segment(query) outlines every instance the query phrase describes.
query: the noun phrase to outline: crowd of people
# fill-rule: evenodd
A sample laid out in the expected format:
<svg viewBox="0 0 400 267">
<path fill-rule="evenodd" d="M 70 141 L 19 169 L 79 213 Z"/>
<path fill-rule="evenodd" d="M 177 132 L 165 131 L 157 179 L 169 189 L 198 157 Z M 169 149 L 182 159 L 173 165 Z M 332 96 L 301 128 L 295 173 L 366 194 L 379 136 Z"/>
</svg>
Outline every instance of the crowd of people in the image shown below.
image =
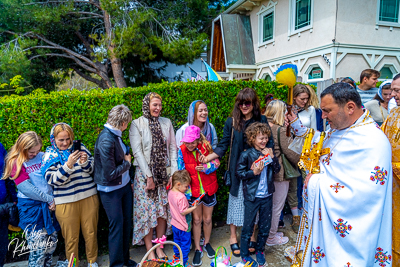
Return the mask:
<svg viewBox="0 0 400 267">
<path fill-rule="evenodd" d="M 218 182 L 216 172 L 224 155 L 228 155 L 228 166 L 223 179 L 229 190 L 227 223 L 230 227 L 230 245 L 233 255 L 251 263 L 255 262 L 251 255 L 255 254 L 257 265 L 264 266 L 266 262 L 264 252 L 265 246 L 285 245 L 290 239 L 277 230 L 283 226 L 282 213 L 286 200 L 291 210 L 293 230 L 298 233 L 297 250 L 303 250 L 304 266 L 325 261 L 326 266 L 334 262 L 333 254 L 349 255 L 355 266 L 367 266 L 376 259 L 368 259 L 376 239 L 383 249 L 391 251 L 391 217 L 389 222 L 387 209 L 391 202 L 391 159 L 376 164 L 388 143 L 382 132 L 375 125 L 381 125 L 390 114 L 391 100 L 400 102 L 392 85 L 400 82 L 400 75 L 384 82 L 375 90 L 380 72 L 368 69 L 362 72 L 359 86 L 349 77 L 323 90 L 320 102 L 313 88 L 308 85 L 298 84 L 293 88 L 293 108 L 291 113 L 286 113 L 286 104 L 269 94 L 265 98 L 266 109 L 262 112 L 259 98 L 252 88 L 244 88 L 237 94 L 231 115 L 225 122 L 222 138 L 218 140 L 214 125 L 209 122 L 207 104 L 201 100 L 194 101 L 189 107 L 187 121 L 175 134 L 171 121 L 160 116 L 163 104 L 161 95 L 152 92 L 143 97 L 142 116 L 134 120 L 128 107 L 120 104 L 111 109 L 103 129 L 97 138 L 92 154 L 83 143 L 75 142 L 74 131 L 68 124 L 61 122 L 54 125 L 50 133 L 50 146 L 42 153 L 42 138 L 32 131 L 22 133 L 8 152 L 0 144 L 0 169 L 4 169 L 0 186 L 0 266 L 3 266 L 8 244 L 7 237 L 8 217 L 12 206 L 17 205 L 19 213 L 19 227 L 31 234 L 26 237 L 28 243 L 51 240 L 53 245 L 30 252 L 29 266 L 51 266 L 59 230 L 65 240 L 65 252 L 68 260 L 73 253 L 79 265 L 78 247 L 80 231 L 84 237 L 88 266 L 97 266 L 98 247 L 97 234 L 100 201 L 106 212 L 109 223 L 109 266 L 137 266 L 129 257 L 130 238 L 133 245 L 145 245 L 147 250 L 152 249 L 154 236 L 161 240 L 163 236 L 173 234 L 173 239 L 182 248 L 184 265 L 189 265 L 188 255 L 193 244 L 195 253 L 190 265 L 201 266 L 204 252 L 210 258 L 214 258 L 215 252 L 211 243 L 213 209 L 217 202 Z M 320 137 L 319 133 L 328 130 L 328 136 L 324 145 L 332 150 L 320 163 L 324 169 L 321 174 L 301 173 L 297 167 L 305 137 L 314 128 L 316 143 Z M 377 189 L 364 187 L 362 182 L 346 181 L 343 177 L 358 177 L 361 170 L 351 169 L 355 162 L 363 167 L 368 177 L 374 170 L 385 176 L 377 178 L 382 186 Z M 378 230 L 363 247 L 366 255 L 352 255 L 352 249 L 357 250 L 353 236 L 361 238 L 371 230 L 364 221 L 369 217 L 374 219 L 375 226 Z M 162 247 L 148 254 L 148 259 L 169 260 Z M 122 141 L 122 133 L 129 127 L 130 147 Z M 257 159 L 270 155 L 270 164 L 256 164 Z M 348 238 L 336 241 L 334 234 L 328 234 L 335 230 Z M 325 175 L 331 189 L 319 188 L 324 178 L 320 175 Z M 352 218 L 352 227 L 342 222 L 345 214 Z M 340 191 L 353 190 L 347 195 L 341 195 L 341 202 L 335 199 Z M 357 221 L 364 224 L 362 232 L 355 228 Z M 128 170 L 135 165 L 135 174 L 131 177 Z M 332 189 L 332 185 L 341 174 L 341 180 Z M 240 239 L 237 234 L 237 227 L 242 227 Z M 368 199 L 374 199 L 374 204 L 369 207 Z M 372 146 L 365 149 L 364 141 Z M 177 249 L 173 258 L 180 257 Z M 378 169 L 364 167 L 371 164 Z M 382 153 L 375 151 L 378 144 Z M 341 159 L 333 156 L 342 153 Z M 374 216 L 365 210 L 373 210 Z M 345 239 L 351 242 L 343 246 Z M 346 212 L 339 208 L 347 206 Z M 358 152 L 363 161 L 357 158 Z"/>
</svg>

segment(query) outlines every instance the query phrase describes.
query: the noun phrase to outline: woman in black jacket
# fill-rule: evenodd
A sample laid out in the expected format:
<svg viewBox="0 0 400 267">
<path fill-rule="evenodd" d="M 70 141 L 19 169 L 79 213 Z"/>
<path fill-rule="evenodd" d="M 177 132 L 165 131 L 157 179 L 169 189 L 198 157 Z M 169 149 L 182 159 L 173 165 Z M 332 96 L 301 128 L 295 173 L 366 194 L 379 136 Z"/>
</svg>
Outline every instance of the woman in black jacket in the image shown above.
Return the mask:
<svg viewBox="0 0 400 267">
<path fill-rule="evenodd" d="M 243 226 L 244 214 L 244 202 L 242 184 L 241 180 L 236 175 L 236 167 L 239 156 L 245 150 L 251 148 L 246 142 L 246 137 L 244 133 L 248 126 L 255 122 L 261 122 L 266 124 L 270 130 L 266 117 L 261 115 L 260 102 L 256 92 L 251 88 L 245 88 L 240 91 L 236 97 L 234 106 L 231 117 L 226 120 L 223 131 L 223 136 L 212 154 L 202 158 L 203 162 L 208 162 L 216 158 L 222 158 L 230 146 L 229 171 L 231 182 L 228 209 L 227 222 L 230 226 L 230 242 L 232 251 L 235 256 L 240 256 L 240 249 L 238 245 L 236 230 L 237 226 Z M 255 251 L 255 237 L 253 236 L 249 248 L 251 253 Z M 274 146 L 273 139 L 271 135 L 266 147 L 273 148 Z"/>
<path fill-rule="evenodd" d="M 94 180 L 109 221 L 109 258 L 110 266 L 127 266 L 132 267 L 137 266 L 135 262 L 129 259 L 129 239 L 131 234 L 133 211 L 133 196 L 129 172 L 131 164 L 131 156 L 129 152 L 129 147 L 124 144 L 122 140 L 122 133 L 133 119 L 130 110 L 124 105 L 118 105 L 111 109 L 109 113 L 107 122 L 98 137 L 96 141 L 94 153 L 94 161 L 95 167 L 94 176 Z"/>
</svg>

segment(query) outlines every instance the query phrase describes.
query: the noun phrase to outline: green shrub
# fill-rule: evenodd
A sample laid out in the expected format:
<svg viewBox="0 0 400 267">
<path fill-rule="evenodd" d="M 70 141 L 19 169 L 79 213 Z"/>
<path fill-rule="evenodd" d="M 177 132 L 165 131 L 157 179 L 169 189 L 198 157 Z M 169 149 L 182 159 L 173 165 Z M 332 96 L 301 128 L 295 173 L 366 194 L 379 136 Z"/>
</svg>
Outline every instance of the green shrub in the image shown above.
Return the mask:
<svg viewBox="0 0 400 267">
<path fill-rule="evenodd" d="M 265 94 L 272 93 L 275 98 L 286 100 L 287 92 L 287 87 L 278 88 L 277 82 L 257 81 L 201 82 L 180 82 L 152 84 L 148 86 L 135 88 L 118 88 L 103 90 L 79 91 L 75 90 L 54 92 L 46 94 L 39 91 L 27 96 L 13 96 L 0 98 L 0 141 L 8 149 L 13 145 L 19 135 L 26 131 L 32 130 L 36 132 L 43 138 L 44 148 L 50 145 L 49 137 L 52 126 L 58 122 L 68 123 L 74 130 L 75 136 L 93 152 L 95 142 L 105 123 L 110 109 L 119 104 L 125 104 L 132 110 L 134 120 L 141 116 L 142 101 L 145 95 L 151 91 L 159 93 L 163 99 L 162 117 L 170 118 L 176 130 L 186 122 L 188 108 L 191 102 L 199 99 L 204 100 L 208 108 L 210 121 L 215 127 L 220 140 L 225 120 L 229 117 L 233 106 L 235 97 L 239 91 L 245 87 L 254 87 L 264 107 L 263 101 Z M 220 178 L 220 188 L 218 192 L 218 203 L 214 212 L 214 219 L 218 221 L 224 221 L 226 217 L 228 198 L 228 188 L 223 186 Z M 98 236 L 106 237 L 105 232 L 109 227 L 106 219 L 100 220 Z M 218 177 L 222 177 L 226 166 L 226 158 L 225 156 L 218 171 Z M 128 129 L 123 134 L 124 141 L 129 144 Z M 107 242 L 107 238 L 99 238 L 99 248 Z"/>
</svg>

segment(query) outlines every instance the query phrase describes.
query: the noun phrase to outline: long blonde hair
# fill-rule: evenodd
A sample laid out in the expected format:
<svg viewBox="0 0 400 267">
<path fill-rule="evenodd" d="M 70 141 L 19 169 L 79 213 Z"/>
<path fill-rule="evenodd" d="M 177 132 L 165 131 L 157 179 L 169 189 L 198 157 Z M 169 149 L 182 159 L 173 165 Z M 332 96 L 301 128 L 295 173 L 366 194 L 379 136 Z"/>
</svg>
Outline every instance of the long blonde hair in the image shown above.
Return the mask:
<svg viewBox="0 0 400 267">
<path fill-rule="evenodd" d="M 10 178 L 12 180 L 16 179 L 19 176 L 23 163 L 29 160 L 28 154 L 28 150 L 34 147 L 42 144 L 42 139 L 38 136 L 36 132 L 32 131 L 28 131 L 20 135 L 15 143 L 10 150 L 5 159 L 5 168 L 4 173 L 2 179 Z M 15 163 L 16 167 L 16 171 L 13 177 L 10 177 L 12 169 Z"/>
<path fill-rule="evenodd" d="M 309 85 L 306 85 L 306 86 L 309 90 L 310 91 L 310 95 L 309 104 L 315 108 L 316 109 L 318 109 L 320 104 L 319 105 L 319 100 L 317 95 L 313 88 Z"/>
<path fill-rule="evenodd" d="M 272 119 L 272 123 L 275 124 L 282 126 L 284 125 L 284 120 L 286 109 L 286 105 L 283 101 L 279 100 L 272 100 L 268 105 L 264 114 L 266 117 Z"/>
</svg>

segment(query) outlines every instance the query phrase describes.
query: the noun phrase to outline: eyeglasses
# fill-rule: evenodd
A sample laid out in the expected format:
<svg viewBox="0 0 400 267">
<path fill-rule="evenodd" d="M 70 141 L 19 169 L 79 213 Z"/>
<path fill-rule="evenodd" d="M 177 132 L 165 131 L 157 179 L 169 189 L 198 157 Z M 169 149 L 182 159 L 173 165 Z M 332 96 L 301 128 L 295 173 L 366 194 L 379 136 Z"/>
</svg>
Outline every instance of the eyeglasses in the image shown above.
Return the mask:
<svg viewBox="0 0 400 267">
<path fill-rule="evenodd" d="M 241 101 L 243 102 L 239 102 L 239 107 L 243 106 L 250 107 L 252 105 L 252 101 Z"/>
</svg>

